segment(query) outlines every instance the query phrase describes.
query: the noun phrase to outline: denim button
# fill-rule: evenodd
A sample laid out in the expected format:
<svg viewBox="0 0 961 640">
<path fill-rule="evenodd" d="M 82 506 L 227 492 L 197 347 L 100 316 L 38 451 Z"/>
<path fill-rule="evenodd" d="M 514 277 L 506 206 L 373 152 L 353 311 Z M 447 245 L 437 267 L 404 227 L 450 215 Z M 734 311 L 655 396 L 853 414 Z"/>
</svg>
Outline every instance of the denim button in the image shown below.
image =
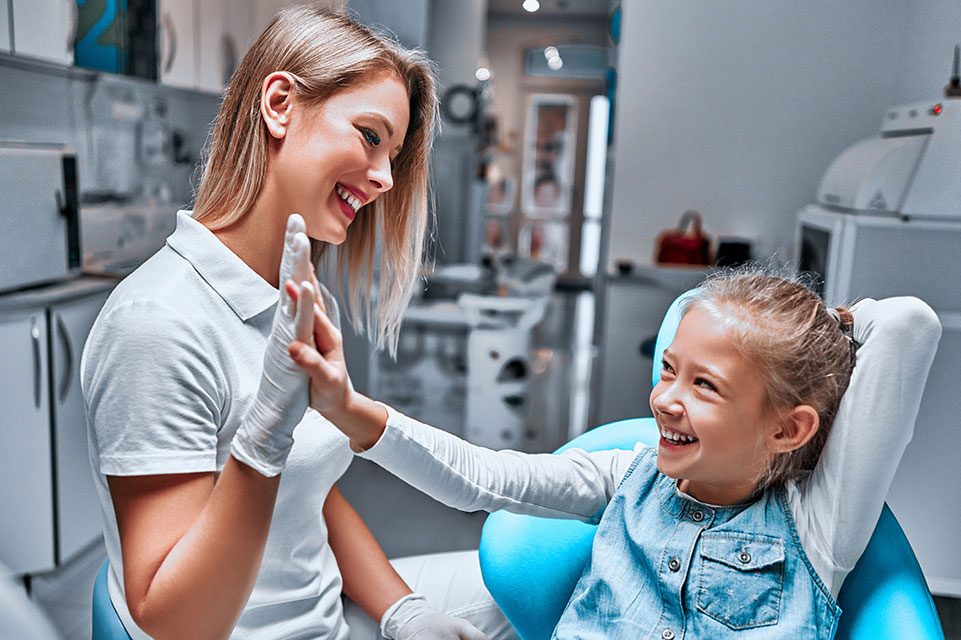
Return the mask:
<svg viewBox="0 0 961 640">
<path fill-rule="evenodd" d="M 700 510 L 696 510 L 691 514 L 694 521 L 697 522 L 701 522 L 704 518 L 704 513 Z"/>
<path fill-rule="evenodd" d="M 662 631 L 661 637 L 665 640 L 673 640 L 675 637 L 675 633 L 669 628 L 667 628 Z"/>
<path fill-rule="evenodd" d="M 672 557 L 669 562 L 669 569 L 673 572 L 677 572 L 680 568 L 680 563 L 678 557 Z"/>
<path fill-rule="evenodd" d="M 738 555 L 739 561 L 744 564 L 747 564 L 751 562 L 751 558 L 750 554 L 745 551 L 741 551 Z"/>
</svg>

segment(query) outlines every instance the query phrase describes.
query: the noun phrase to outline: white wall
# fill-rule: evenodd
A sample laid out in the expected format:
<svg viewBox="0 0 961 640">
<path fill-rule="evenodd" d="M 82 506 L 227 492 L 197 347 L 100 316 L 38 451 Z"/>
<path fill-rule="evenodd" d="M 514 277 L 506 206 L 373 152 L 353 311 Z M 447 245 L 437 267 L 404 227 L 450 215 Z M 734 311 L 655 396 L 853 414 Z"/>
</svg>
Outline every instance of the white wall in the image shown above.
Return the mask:
<svg viewBox="0 0 961 640">
<path fill-rule="evenodd" d="M 906 24 L 906 36 L 899 60 L 899 72 L 895 103 L 907 103 L 936 98 L 943 95 L 943 88 L 949 81 L 954 45 L 961 43 L 961 3 L 956 0 L 913 0 Z"/>
<path fill-rule="evenodd" d="M 701 210 L 708 232 L 716 236 L 737 235 L 755 239 L 755 253 L 764 258 L 776 250 L 781 259 L 791 258 L 796 210 L 813 199 L 823 170 L 846 146 L 877 132 L 885 109 L 897 97 L 909 5 L 900 0 L 743 0 L 716 2 L 709 0 L 624 0 L 616 101 L 614 171 L 608 264 L 621 257 L 651 263 L 655 235 L 675 223 L 686 208 Z"/>
</svg>

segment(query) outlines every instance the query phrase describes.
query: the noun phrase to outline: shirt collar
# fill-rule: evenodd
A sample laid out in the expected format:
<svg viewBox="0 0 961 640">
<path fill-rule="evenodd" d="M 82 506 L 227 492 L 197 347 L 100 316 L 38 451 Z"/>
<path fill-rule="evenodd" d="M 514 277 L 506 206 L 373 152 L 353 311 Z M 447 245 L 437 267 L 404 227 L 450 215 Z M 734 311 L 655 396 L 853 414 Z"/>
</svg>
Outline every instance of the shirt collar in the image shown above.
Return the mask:
<svg viewBox="0 0 961 640">
<path fill-rule="evenodd" d="M 191 264 L 205 282 L 218 293 L 230 308 L 245 322 L 273 306 L 279 300 L 279 291 L 266 281 L 225 245 L 203 224 L 192 218 L 190 211 L 182 210 L 177 213 L 176 231 L 165 240 L 167 245 Z"/>
</svg>

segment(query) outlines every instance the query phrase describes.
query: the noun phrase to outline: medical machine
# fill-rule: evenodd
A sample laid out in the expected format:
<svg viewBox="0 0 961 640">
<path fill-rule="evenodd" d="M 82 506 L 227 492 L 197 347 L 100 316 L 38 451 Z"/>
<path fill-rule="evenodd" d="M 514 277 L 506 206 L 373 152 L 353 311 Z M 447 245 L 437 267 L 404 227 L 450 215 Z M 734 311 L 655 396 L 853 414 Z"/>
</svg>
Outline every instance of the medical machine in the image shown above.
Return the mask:
<svg viewBox="0 0 961 640">
<path fill-rule="evenodd" d="M 801 209 L 798 220 L 797 237 L 800 270 L 817 273 L 821 279 L 821 294 L 828 305 L 835 306 L 861 298 L 912 295 L 922 298 L 938 313 L 944 331 L 927 383 L 913 439 L 903 458 L 887 500 L 912 543 L 933 593 L 961 597 L 961 555 L 957 550 L 958 532 L 961 528 L 961 501 L 955 489 L 961 485 L 961 310 L 961 84 L 956 49 L 954 73 L 943 99 L 890 108 L 885 112 L 879 136 L 852 145 L 829 166 L 820 183 L 816 202 Z"/>
<path fill-rule="evenodd" d="M 80 274 L 81 261 L 76 155 L 61 145 L 13 143 L 0 142 L 0 260 L 0 293 L 44 283 L 63 280 Z"/>
</svg>

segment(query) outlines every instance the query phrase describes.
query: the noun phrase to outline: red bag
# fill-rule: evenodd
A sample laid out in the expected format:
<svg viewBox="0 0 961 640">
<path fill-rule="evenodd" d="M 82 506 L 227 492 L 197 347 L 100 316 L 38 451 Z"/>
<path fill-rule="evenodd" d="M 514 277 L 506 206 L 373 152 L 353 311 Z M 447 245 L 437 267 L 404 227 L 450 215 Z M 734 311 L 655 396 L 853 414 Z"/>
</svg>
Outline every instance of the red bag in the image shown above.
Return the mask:
<svg viewBox="0 0 961 640">
<path fill-rule="evenodd" d="M 676 229 L 670 229 L 663 231 L 658 235 L 655 245 L 655 263 L 707 265 L 712 264 L 711 245 L 710 237 L 702 231 L 702 221 L 700 213 L 694 210 L 689 210 L 684 212 Z"/>
</svg>

